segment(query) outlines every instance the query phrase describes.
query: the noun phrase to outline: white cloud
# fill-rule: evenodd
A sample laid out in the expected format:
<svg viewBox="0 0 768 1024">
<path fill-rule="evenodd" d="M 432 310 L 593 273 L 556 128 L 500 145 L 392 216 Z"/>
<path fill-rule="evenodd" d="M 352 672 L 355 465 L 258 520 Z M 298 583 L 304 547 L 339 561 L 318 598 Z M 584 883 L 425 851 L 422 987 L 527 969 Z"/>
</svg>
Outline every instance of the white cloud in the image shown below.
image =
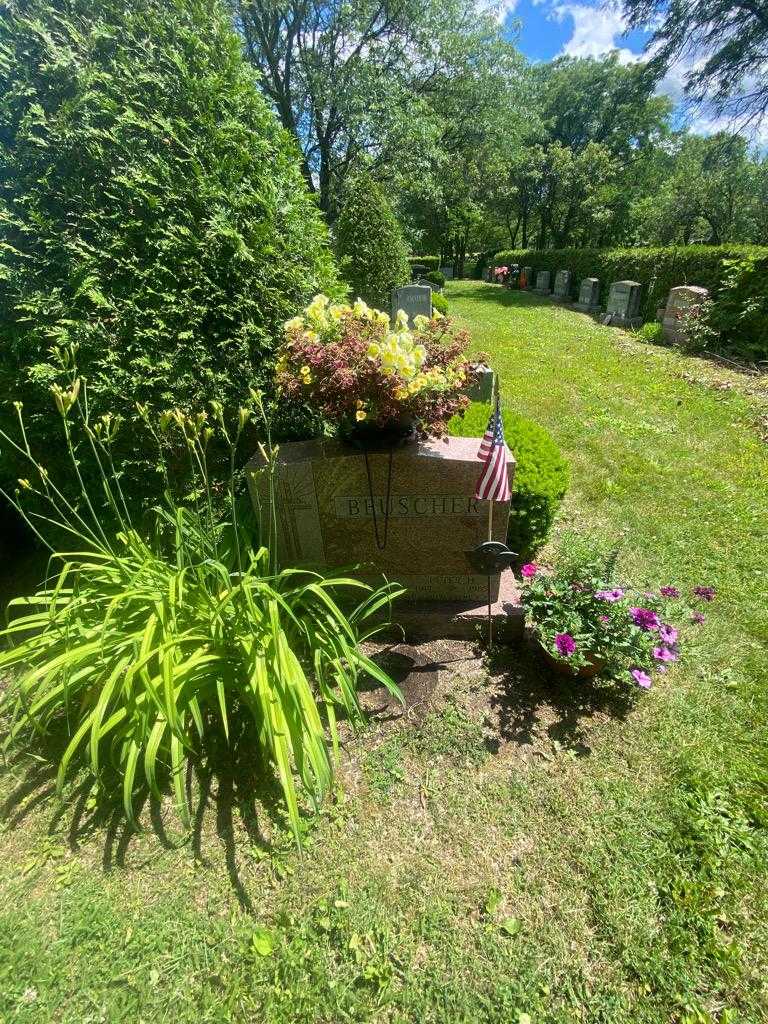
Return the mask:
<svg viewBox="0 0 768 1024">
<path fill-rule="evenodd" d="M 620 8 L 613 6 L 593 7 L 586 4 L 574 2 L 556 3 L 551 9 L 548 16 L 557 21 L 563 22 L 570 18 L 573 23 L 573 34 L 565 44 L 560 55 L 576 57 L 598 57 L 616 49 L 621 63 L 630 63 L 639 59 L 639 55 L 620 45 L 619 39 L 627 27 Z"/>
</svg>

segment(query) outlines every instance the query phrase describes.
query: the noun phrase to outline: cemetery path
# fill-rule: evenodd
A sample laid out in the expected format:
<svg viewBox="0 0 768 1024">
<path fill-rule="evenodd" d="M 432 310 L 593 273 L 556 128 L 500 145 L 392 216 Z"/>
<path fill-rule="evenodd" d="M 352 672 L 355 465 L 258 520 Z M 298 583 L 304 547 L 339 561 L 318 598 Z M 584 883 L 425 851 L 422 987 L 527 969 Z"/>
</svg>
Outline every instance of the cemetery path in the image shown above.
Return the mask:
<svg viewBox="0 0 768 1024">
<path fill-rule="evenodd" d="M 643 582 L 714 585 L 719 593 L 682 664 L 636 703 L 603 686 L 554 684 L 521 652 L 486 663 L 467 650 L 441 678 L 439 708 L 416 727 L 373 727 L 344 750 L 345 797 L 329 804 L 308 832 L 305 856 L 299 858 L 258 786 L 255 765 L 223 766 L 193 783 L 199 806 L 191 839 L 175 833 L 167 804 L 147 805 L 144 832 L 132 835 L 86 791 L 73 791 L 63 808 L 51 800 L 52 779 L 43 766 L 20 762 L 0 766 L 0 1021 L 297 1022 L 404 1024 L 571 1024 L 695 1024 L 767 1020 L 768 912 L 766 821 L 766 666 L 768 570 L 768 448 L 760 441 L 761 386 L 666 350 L 653 348 L 548 302 L 479 283 L 455 282 L 448 287 L 449 306 L 501 374 L 505 404 L 547 425 L 570 461 L 573 481 L 556 529 L 575 527 L 621 543 L 621 571 Z"/>
</svg>

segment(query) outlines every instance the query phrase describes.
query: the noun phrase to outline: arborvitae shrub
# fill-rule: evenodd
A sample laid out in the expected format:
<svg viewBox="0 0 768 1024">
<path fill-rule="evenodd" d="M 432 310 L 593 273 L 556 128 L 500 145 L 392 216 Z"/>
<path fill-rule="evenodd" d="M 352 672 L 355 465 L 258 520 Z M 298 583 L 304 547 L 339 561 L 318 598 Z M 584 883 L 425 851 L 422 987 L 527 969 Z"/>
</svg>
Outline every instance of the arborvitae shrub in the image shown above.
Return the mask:
<svg viewBox="0 0 768 1024">
<path fill-rule="evenodd" d="M 507 544 L 523 558 L 530 557 L 543 544 L 568 487 L 568 466 L 558 447 L 550 435 L 543 427 L 531 420 L 507 410 L 503 414 L 505 440 L 517 463 L 512 496 Z M 455 417 L 449 422 L 449 432 L 455 436 L 483 437 L 490 414 L 490 405 L 477 402 L 470 405 L 463 418 Z"/>
<path fill-rule="evenodd" d="M 0 423 L 8 428 L 11 400 L 22 399 L 35 446 L 57 462 L 61 445 L 47 442 L 59 428 L 48 388 L 67 377 L 53 351 L 75 345 L 77 369 L 87 380 L 92 414 L 110 411 L 133 418 L 135 401 L 197 409 L 213 397 L 235 407 L 249 386 L 271 386 L 273 350 L 283 325 L 316 292 L 335 288 L 335 271 L 325 228 L 300 172 L 296 148 L 259 95 L 226 12 L 203 0 L 71 0 L 67 3 L 25 0 L 4 7 L 0 31 Z M 133 478 L 131 494 L 154 493 L 159 477 L 145 453 L 151 449 L 137 429 L 122 432 L 130 448 L 127 471 Z M 3 445 L 0 479 L 6 487 L 19 473 Z"/>
<path fill-rule="evenodd" d="M 401 229 L 389 203 L 379 185 L 367 174 L 360 173 L 354 178 L 349 187 L 335 227 L 337 253 L 342 274 L 350 287 L 353 299 L 359 297 L 378 308 L 389 310 L 391 290 L 407 282 L 411 276 L 407 250 Z"/>
</svg>

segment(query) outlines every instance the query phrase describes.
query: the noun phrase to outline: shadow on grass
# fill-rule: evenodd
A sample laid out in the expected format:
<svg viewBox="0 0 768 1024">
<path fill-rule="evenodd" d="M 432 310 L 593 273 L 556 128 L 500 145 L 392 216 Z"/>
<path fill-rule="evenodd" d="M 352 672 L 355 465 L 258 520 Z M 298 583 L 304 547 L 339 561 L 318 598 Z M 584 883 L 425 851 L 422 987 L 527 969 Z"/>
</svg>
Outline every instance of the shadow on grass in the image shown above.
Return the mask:
<svg viewBox="0 0 768 1024">
<path fill-rule="evenodd" d="M 0 779 L 13 780 L 0 807 L 0 823 L 6 831 L 24 827 L 32 815 L 42 815 L 46 838 L 66 846 L 77 855 L 88 840 L 100 842 L 103 872 L 127 868 L 129 853 L 135 854 L 131 867 L 143 867 L 157 858 L 159 852 L 140 843 L 142 834 L 151 834 L 165 850 L 189 849 L 197 862 L 210 867 L 209 853 L 217 842 L 222 850 L 231 887 L 243 910 L 254 911 L 238 863 L 238 854 L 246 844 L 266 857 L 290 844 L 279 786 L 259 763 L 244 728 L 229 748 L 223 736 L 213 738 L 206 760 L 189 764 L 184 781 L 191 810 L 190 827 L 185 828 L 176 812 L 169 778 L 164 779 L 159 800 L 140 784 L 135 788 L 133 806 L 140 830 L 128 823 L 122 802 L 120 782 L 116 772 L 105 769 L 100 790 L 83 771 L 67 784 L 61 798 L 56 792 L 56 766 L 67 744 L 63 729 L 35 739 L 34 744 L 19 747 L 0 768 Z M 262 828 L 267 818 L 271 827 Z"/>
<path fill-rule="evenodd" d="M 590 727 L 606 719 L 625 720 L 636 704 L 637 694 L 621 683 L 608 679 L 580 679 L 562 676 L 545 663 L 528 639 L 517 648 L 497 647 L 489 657 L 488 669 L 491 679 L 490 705 L 493 723 L 493 733 L 486 743 L 494 753 L 504 744 L 514 744 L 520 747 L 534 747 L 546 739 L 579 756 L 591 754 Z"/>
</svg>

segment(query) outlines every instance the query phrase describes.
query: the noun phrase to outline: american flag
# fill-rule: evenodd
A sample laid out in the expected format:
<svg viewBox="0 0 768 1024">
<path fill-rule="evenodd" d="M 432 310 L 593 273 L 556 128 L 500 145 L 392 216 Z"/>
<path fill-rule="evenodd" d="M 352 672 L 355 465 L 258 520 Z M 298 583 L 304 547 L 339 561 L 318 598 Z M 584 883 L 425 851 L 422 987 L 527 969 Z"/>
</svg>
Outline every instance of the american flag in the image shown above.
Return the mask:
<svg viewBox="0 0 768 1024">
<path fill-rule="evenodd" d="M 476 486 L 475 497 L 480 500 L 507 501 L 510 497 L 507 464 L 507 448 L 504 440 L 502 420 L 498 400 L 495 409 L 492 413 L 478 452 L 478 456 L 484 464 Z"/>
</svg>

